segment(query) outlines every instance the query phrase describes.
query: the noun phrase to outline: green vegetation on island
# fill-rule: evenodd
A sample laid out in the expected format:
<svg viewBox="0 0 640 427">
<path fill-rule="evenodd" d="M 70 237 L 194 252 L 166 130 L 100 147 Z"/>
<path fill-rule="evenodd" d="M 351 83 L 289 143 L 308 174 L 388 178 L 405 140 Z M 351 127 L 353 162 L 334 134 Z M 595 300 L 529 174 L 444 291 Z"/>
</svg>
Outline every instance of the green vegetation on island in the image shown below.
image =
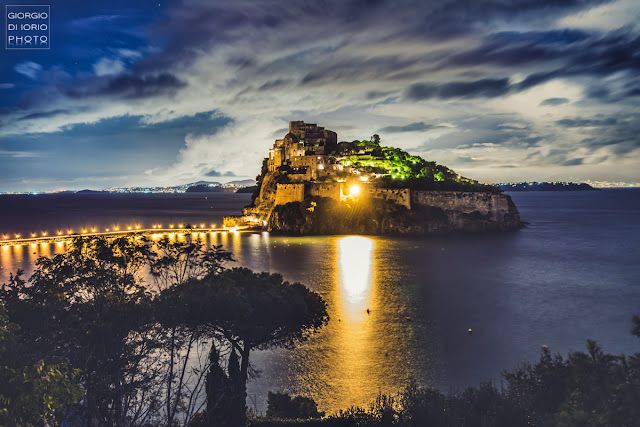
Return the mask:
<svg viewBox="0 0 640 427">
<path fill-rule="evenodd" d="M 474 180 L 463 177 L 447 167 L 431 161 L 427 161 L 418 156 L 414 156 L 399 148 L 380 146 L 380 136 L 374 134 L 370 140 L 343 142 L 339 143 L 335 154 L 342 155 L 338 161 L 340 165 L 352 168 L 359 173 L 370 177 L 372 183 L 379 188 L 406 188 L 418 190 L 453 191 L 468 191 L 499 192 L 497 188 L 491 185 L 481 184 Z"/>
</svg>

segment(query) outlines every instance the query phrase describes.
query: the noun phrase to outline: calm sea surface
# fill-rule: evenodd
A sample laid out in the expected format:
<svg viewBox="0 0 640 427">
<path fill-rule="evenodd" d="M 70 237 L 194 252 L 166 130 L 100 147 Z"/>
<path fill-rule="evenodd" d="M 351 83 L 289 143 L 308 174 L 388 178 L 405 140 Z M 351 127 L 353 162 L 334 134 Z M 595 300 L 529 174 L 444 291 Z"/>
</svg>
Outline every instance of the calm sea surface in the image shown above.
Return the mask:
<svg viewBox="0 0 640 427">
<path fill-rule="evenodd" d="M 629 333 L 631 315 L 640 313 L 640 190 L 606 190 L 594 192 L 536 192 L 511 194 L 527 227 L 519 232 L 418 238 L 347 236 L 303 237 L 278 237 L 263 233 L 219 234 L 205 237 L 210 243 L 221 244 L 233 252 L 238 264 L 257 270 L 282 273 L 287 280 L 301 282 L 322 295 L 328 303 L 331 322 L 320 334 L 293 350 L 253 352 L 252 362 L 262 375 L 249 384 L 249 405 L 264 413 L 267 390 L 312 396 L 323 410 L 331 412 L 354 405 L 367 405 L 379 391 L 396 393 L 411 377 L 424 384 L 452 391 L 486 380 L 499 380 L 501 371 L 538 358 L 542 344 L 559 353 L 584 349 L 586 338 L 597 339 L 609 353 L 640 352 L 640 342 Z M 96 227 L 100 229 L 115 226 L 164 224 L 221 224 L 223 216 L 238 213 L 251 197 L 247 194 L 113 195 L 76 195 L 0 196 L 0 235 Z M 10 272 L 21 268 L 30 273 L 36 257 L 64 251 L 64 245 L 53 244 L 0 248 L 0 283 L 5 283 Z"/>
</svg>

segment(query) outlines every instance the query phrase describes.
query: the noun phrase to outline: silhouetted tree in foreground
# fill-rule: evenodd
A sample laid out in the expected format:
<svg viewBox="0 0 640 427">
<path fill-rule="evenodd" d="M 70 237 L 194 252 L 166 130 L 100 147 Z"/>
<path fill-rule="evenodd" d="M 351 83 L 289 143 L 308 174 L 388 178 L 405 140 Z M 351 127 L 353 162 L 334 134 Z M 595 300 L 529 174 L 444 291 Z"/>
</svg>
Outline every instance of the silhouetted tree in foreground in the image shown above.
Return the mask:
<svg viewBox="0 0 640 427">
<path fill-rule="evenodd" d="M 291 396 L 270 392 L 266 418 L 251 419 L 251 425 L 264 427 L 289 425 L 320 426 L 469 426 L 640 426 L 640 352 L 630 356 L 606 354 L 594 341 L 588 340 L 586 352 L 572 352 L 565 358 L 559 355 L 552 355 L 545 345 L 537 363 L 503 372 L 504 385 L 498 388 L 491 383 L 484 383 L 477 387 L 469 387 L 462 392 L 445 394 L 435 389 L 419 387 L 414 381 L 396 395 L 380 395 L 366 408 L 352 407 L 320 420 L 302 416 L 290 409 Z M 634 315 L 632 333 L 640 338 L 640 318 Z"/>
<path fill-rule="evenodd" d="M 238 357 L 239 371 L 237 376 L 231 374 L 236 372 L 229 367 L 228 383 L 229 403 L 238 417 L 230 420 L 230 425 L 245 425 L 246 382 L 249 378 L 250 351 L 272 348 L 292 348 L 295 343 L 305 339 L 328 322 L 326 306 L 320 296 L 298 283 L 288 284 L 279 274 L 256 273 L 244 268 L 235 268 L 204 279 L 190 281 L 164 293 L 165 303 L 172 308 L 172 316 L 185 326 L 200 329 L 202 333 L 215 338 L 213 342 L 226 342 L 231 345 L 230 358 Z"/>
<path fill-rule="evenodd" d="M 267 411 L 266 416 L 269 418 L 292 418 L 297 419 L 322 418 L 325 413 L 317 411 L 317 405 L 313 399 L 307 397 L 297 396 L 293 398 L 287 394 L 268 392 L 267 401 Z"/>
<path fill-rule="evenodd" d="M 76 425 L 126 426 L 176 425 L 189 422 L 197 411 L 204 408 L 211 425 L 244 425 L 246 418 L 246 382 L 249 377 L 249 353 L 254 349 L 292 346 L 328 322 L 325 304 L 319 296 L 299 283 L 289 284 L 281 276 L 241 269 L 225 270 L 223 264 L 231 260 L 230 254 L 217 247 L 207 247 L 197 240 L 182 243 L 164 240 L 155 246 L 141 236 L 122 236 L 115 238 L 78 238 L 69 244 L 67 253 L 50 258 L 40 257 L 28 284 L 17 274 L 0 292 L 0 357 L 0 425 L 56 425 L 64 419 Z M 152 273 L 153 287 L 144 283 L 145 270 Z M 197 357 L 207 347 L 209 358 Z"/>
</svg>

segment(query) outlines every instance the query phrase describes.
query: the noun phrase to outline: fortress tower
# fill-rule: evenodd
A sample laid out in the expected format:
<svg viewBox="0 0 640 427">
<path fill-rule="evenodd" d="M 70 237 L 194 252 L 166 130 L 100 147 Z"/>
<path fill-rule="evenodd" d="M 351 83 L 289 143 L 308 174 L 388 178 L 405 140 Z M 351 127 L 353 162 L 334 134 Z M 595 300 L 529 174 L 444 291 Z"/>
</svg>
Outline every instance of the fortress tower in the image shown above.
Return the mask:
<svg viewBox="0 0 640 427">
<path fill-rule="evenodd" d="M 327 153 L 333 151 L 337 146 L 337 134 L 320 126 L 302 121 L 291 121 L 289 124 L 289 133 L 282 139 L 276 140 L 273 147 L 269 153 L 268 166 L 268 170 L 272 172 L 282 165 L 307 166 L 311 166 L 319 160 Z"/>
</svg>

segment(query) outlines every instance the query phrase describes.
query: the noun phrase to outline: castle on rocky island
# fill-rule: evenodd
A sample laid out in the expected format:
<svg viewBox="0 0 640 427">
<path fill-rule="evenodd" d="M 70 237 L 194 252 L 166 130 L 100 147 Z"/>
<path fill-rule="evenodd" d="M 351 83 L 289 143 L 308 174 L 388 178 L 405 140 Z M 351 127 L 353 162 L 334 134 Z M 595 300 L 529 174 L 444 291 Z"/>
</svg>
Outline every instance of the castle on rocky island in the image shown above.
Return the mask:
<svg viewBox="0 0 640 427">
<path fill-rule="evenodd" d="M 290 121 L 288 133 L 281 139 L 277 139 L 265 160 L 251 204 L 244 209 L 242 216 L 225 218 L 225 226 L 248 225 L 273 231 L 297 234 L 341 234 L 345 233 L 382 234 L 421 234 L 435 232 L 501 230 L 515 229 L 521 226 L 518 212 L 509 196 L 490 186 L 483 186 L 472 180 L 462 177 L 444 166 L 429 162 L 398 149 L 380 146 L 378 136 L 374 135 L 370 141 L 338 142 L 336 132 L 302 121 Z"/>
<path fill-rule="evenodd" d="M 282 139 L 276 140 L 272 149 L 270 149 L 268 161 L 268 170 L 273 173 L 280 167 L 287 165 L 291 167 L 296 171 L 304 169 L 310 171 L 309 178 L 317 178 L 317 174 L 312 174 L 311 171 L 317 170 L 318 166 L 323 164 L 326 158 L 326 154 L 333 152 L 337 146 L 337 135 L 334 131 L 327 130 L 314 124 L 308 124 L 302 121 L 291 121 L 289 124 L 289 133 Z"/>
</svg>

